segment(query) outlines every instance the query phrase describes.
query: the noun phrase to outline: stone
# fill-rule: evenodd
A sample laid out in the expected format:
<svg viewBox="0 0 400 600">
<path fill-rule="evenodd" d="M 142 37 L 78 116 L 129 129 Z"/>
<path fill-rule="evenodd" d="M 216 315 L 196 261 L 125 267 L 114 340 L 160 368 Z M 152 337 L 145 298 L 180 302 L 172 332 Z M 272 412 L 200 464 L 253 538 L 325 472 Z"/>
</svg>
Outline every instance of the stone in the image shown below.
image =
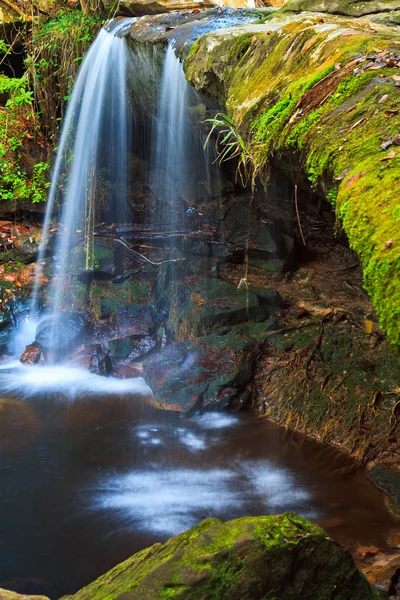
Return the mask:
<svg viewBox="0 0 400 600">
<path fill-rule="evenodd" d="M 154 325 L 152 313 L 152 309 L 149 307 L 129 305 L 122 308 L 118 309 L 116 313 L 117 317 L 118 330 L 120 335 L 125 336 L 137 335 L 148 336 L 154 329 Z"/>
<path fill-rule="evenodd" d="M 133 378 L 140 377 L 143 372 L 143 368 L 141 364 L 121 364 L 114 368 L 113 375 L 115 377 L 124 379 L 129 378 Z"/>
<path fill-rule="evenodd" d="M 393 465 L 382 464 L 378 463 L 371 468 L 368 472 L 368 476 L 375 485 L 389 495 L 396 511 L 400 511 L 400 470 Z"/>
<path fill-rule="evenodd" d="M 284 11 L 305 11 L 343 15 L 353 17 L 365 17 L 378 14 L 382 15 L 394 12 L 400 15 L 399 5 L 397 0 L 364 0 L 360 2 L 353 2 L 350 0 L 331 0 L 327 2 L 324 0 L 288 0 L 284 6 Z"/>
<path fill-rule="evenodd" d="M 63 357 L 74 349 L 83 339 L 87 326 L 87 322 L 85 316 L 81 313 L 61 312 L 45 319 L 38 325 L 36 333 L 35 342 L 41 346 L 45 354 L 50 353 L 54 354 L 54 358 L 59 358 Z"/>
<path fill-rule="evenodd" d="M 177 306 L 170 311 L 170 319 L 173 325 L 178 339 L 204 335 L 210 331 L 214 326 L 233 325 L 247 321 L 259 322 L 264 320 L 267 316 L 267 312 L 256 295 L 243 286 L 239 288 L 233 284 L 217 279 L 203 279 L 202 281 L 186 290 L 186 298 L 178 302 Z"/>
<path fill-rule="evenodd" d="M 14 240 L 13 245 L 14 250 L 18 257 L 24 262 L 33 262 L 35 259 L 39 250 L 42 232 L 42 229 L 35 229 L 27 233 L 21 235 Z"/>
<path fill-rule="evenodd" d="M 22 364 L 31 365 L 39 363 L 42 358 L 42 348 L 38 343 L 34 342 L 27 346 L 21 356 L 20 361 Z"/>
<path fill-rule="evenodd" d="M 243 255 L 244 251 L 249 251 L 250 258 L 267 259 L 272 258 L 276 256 L 278 252 L 278 247 L 272 235 L 266 222 L 258 212 L 247 205 L 231 199 L 222 206 L 222 219 L 221 232 L 222 236 L 229 248 L 231 255 Z"/>
<path fill-rule="evenodd" d="M 154 396 L 163 408 L 180 412 L 188 415 L 205 408 L 228 408 L 252 376 L 257 346 L 256 339 L 242 331 L 238 335 L 229 333 L 225 335 L 214 334 L 191 341 L 170 345 L 160 352 L 151 356 L 143 362 L 143 376 L 153 392 Z"/>
<path fill-rule="evenodd" d="M 164 544 L 159 543 L 136 554 L 72 596 L 66 596 L 64 600 L 97 600 L 101 598 L 109 600 L 152 600 L 166 598 L 185 600 L 264 600 L 268 599 L 291 600 L 311 600 L 336 598 L 342 600 L 378 600 L 382 596 L 365 578 L 356 566 L 349 552 L 327 537 L 323 530 L 295 514 L 287 513 L 282 515 L 249 517 L 223 522 L 213 518 L 206 519 L 191 529 L 172 538 Z"/>
<path fill-rule="evenodd" d="M 103 349 L 100 343 L 95 344 L 83 345 L 76 349 L 70 359 L 70 363 L 77 364 L 86 369 L 92 373 L 102 376 L 110 376 L 113 370 L 112 362 L 110 357 Z"/>
</svg>

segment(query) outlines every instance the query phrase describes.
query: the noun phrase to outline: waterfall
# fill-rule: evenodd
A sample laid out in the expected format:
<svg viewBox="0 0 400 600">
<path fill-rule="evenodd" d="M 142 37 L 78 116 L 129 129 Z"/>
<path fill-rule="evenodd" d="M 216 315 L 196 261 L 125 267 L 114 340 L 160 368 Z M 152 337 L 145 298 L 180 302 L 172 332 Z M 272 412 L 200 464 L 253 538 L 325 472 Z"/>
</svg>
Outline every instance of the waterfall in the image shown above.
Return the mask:
<svg viewBox="0 0 400 600">
<path fill-rule="evenodd" d="M 62 204 L 60 223 L 56 237 L 50 299 L 51 310 L 58 311 L 63 309 L 63 296 L 67 289 L 69 255 L 74 245 L 84 240 L 87 270 L 94 267 L 94 231 L 96 203 L 101 195 L 105 196 L 106 208 L 110 221 L 122 223 L 127 217 L 127 159 L 131 133 L 130 112 L 127 101 L 127 73 L 129 58 L 127 46 L 121 34 L 130 23 L 132 19 L 121 19 L 103 28 L 90 48 L 83 62 L 72 92 L 63 126 L 51 182 L 38 261 L 38 269 L 32 299 L 32 315 L 38 310 L 38 297 L 43 259 L 48 249 L 51 222 L 58 205 Z"/>
<path fill-rule="evenodd" d="M 156 119 L 153 127 L 152 146 L 151 185 L 159 200 L 159 206 L 156 217 L 163 227 L 170 235 L 170 248 L 174 247 L 174 234 L 188 226 L 188 216 L 196 213 L 197 206 L 208 196 L 210 176 L 218 175 L 219 170 L 212 164 L 215 156 L 211 147 L 204 150 L 203 145 L 204 141 L 199 126 L 202 116 L 196 113 L 197 108 L 205 108 L 202 99 L 186 80 L 182 64 L 177 56 L 173 42 L 168 45 L 163 66 Z"/>
</svg>

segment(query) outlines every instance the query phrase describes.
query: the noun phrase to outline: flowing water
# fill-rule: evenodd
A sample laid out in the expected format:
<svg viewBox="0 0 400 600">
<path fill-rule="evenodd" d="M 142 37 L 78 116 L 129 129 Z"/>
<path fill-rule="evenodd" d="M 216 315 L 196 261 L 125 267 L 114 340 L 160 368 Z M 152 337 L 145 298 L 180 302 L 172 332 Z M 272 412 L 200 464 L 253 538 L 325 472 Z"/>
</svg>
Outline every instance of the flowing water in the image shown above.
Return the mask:
<svg viewBox="0 0 400 600">
<path fill-rule="evenodd" d="M 93 269 L 95 265 L 94 226 L 99 214 L 110 222 L 124 222 L 127 217 L 127 189 L 128 153 L 131 143 L 132 127 L 127 88 L 129 60 L 129 52 L 122 34 L 132 19 L 121 19 L 112 22 L 101 30 L 85 57 L 72 91 L 62 129 L 48 197 L 41 245 L 37 262 L 39 266 L 33 291 L 30 321 L 23 333 L 19 332 L 27 343 L 31 342 L 32 324 L 37 324 L 38 296 L 44 257 L 54 244 L 54 258 L 51 271 L 52 279 L 48 304 L 54 313 L 64 308 L 72 249 L 76 253 L 80 244 L 84 263 L 81 268 Z M 52 221 L 61 209 L 55 243 L 52 239 Z"/>
<path fill-rule="evenodd" d="M 385 546 L 386 537 L 395 524 L 385 509 L 381 495 L 367 480 L 365 475 L 335 450 L 285 433 L 267 422 L 247 416 L 211 413 L 189 419 L 151 410 L 141 398 L 147 394 L 144 383 L 138 381 L 136 390 L 112 389 L 112 382 L 92 375 L 70 390 L 62 382 L 67 374 L 58 372 L 47 385 L 46 394 L 33 385 L 34 375 L 22 376 L 20 388 L 1 399 L 0 444 L 1 467 L 0 472 L 0 586 L 23 592 L 42 593 L 53 599 L 76 590 L 143 547 L 168 538 L 210 516 L 227 519 L 248 515 L 257 515 L 294 511 L 323 525 L 336 540 L 354 549 L 356 544 Z M 5 387 L 5 372 L 0 379 L 0 386 Z M 30 396 L 23 401 L 12 398 Z"/>
</svg>

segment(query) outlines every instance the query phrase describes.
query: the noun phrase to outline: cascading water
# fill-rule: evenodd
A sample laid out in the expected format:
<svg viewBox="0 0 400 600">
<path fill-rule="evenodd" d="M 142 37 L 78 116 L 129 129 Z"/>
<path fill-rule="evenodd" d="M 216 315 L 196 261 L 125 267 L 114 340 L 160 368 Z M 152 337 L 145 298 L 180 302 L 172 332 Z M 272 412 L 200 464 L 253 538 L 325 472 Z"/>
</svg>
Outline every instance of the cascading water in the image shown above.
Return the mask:
<svg viewBox="0 0 400 600">
<path fill-rule="evenodd" d="M 202 136 L 198 126 L 201 119 L 196 112 L 197 108 L 205 108 L 200 97 L 186 80 L 182 65 L 175 52 L 174 44 L 170 43 L 167 49 L 163 67 L 157 113 L 153 129 L 153 152 L 151 170 L 151 185 L 159 198 L 161 207 L 157 211 L 157 218 L 162 220 L 163 227 L 170 236 L 170 247 L 174 246 L 174 234 L 178 233 L 185 225 L 185 217 L 195 212 L 198 205 L 208 197 L 212 176 L 218 181 L 219 169 L 214 165 L 215 155 L 211 147 L 204 150 Z"/>
<path fill-rule="evenodd" d="M 38 258 L 38 267 L 33 291 L 30 321 L 35 321 L 38 311 L 39 292 L 44 258 L 49 249 L 51 224 L 58 207 L 62 205 L 60 222 L 56 236 L 48 306 L 54 315 L 63 309 L 68 285 L 71 250 L 81 244 L 87 270 L 93 269 L 95 261 L 94 240 L 94 229 L 96 214 L 103 198 L 104 204 L 103 211 L 109 222 L 123 222 L 127 217 L 127 160 L 132 127 L 130 111 L 127 100 L 127 74 L 129 63 L 129 52 L 122 34 L 132 19 L 118 19 L 102 29 L 86 55 L 72 92 L 64 122 L 53 172 L 50 191 L 48 198 L 41 245 Z"/>
</svg>

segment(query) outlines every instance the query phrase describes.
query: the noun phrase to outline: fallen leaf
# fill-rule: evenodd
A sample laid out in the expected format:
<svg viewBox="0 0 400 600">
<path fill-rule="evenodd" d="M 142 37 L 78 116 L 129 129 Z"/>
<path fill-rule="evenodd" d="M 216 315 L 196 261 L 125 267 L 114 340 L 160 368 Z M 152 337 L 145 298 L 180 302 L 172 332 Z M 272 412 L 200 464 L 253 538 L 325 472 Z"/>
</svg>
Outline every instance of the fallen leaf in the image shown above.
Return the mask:
<svg viewBox="0 0 400 600">
<path fill-rule="evenodd" d="M 369 320 L 371 319 L 366 319 L 364 323 L 364 328 L 365 332 L 367 335 L 371 335 L 373 330 L 373 321 Z"/>
<path fill-rule="evenodd" d="M 354 175 L 345 183 L 344 190 L 348 189 L 350 187 L 359 181 L 359 179 L 367 172 L 365 171 Z"/>
<path fill-rule="evenodd" d="M 395 157 L 396 155 L 396 154 L 395 150 L 391 150 L 386 156 L 381 158 L 380 161 L 386 161 L 391 159 Z"/>
<path fill-rule="evenodd" d="M 394 81 L 400 81 L 400 76 L 396 75 L 393 75 L 392 78 Z"/>
<path fill-rule="evenodd" d="M 384 113 L 385 117 L 389 118 L 393 118 L 391 117 L 398 115 L 399 111 L 397 110 L 388 110 L 390 109 L 384 111 Z"/>
<path fill-rule="evenodd" d="M 384 94 L 379 100 L 379 104 L 380 104 L 386 101 L 388 97 L 388 94 Z"/>
<path fill-rule="evenodd" d="M 255 35 L 251 38 L 251 42 L 249 43 L 254 44 L 257 40 L 257 36 Z"/>
</svg>

